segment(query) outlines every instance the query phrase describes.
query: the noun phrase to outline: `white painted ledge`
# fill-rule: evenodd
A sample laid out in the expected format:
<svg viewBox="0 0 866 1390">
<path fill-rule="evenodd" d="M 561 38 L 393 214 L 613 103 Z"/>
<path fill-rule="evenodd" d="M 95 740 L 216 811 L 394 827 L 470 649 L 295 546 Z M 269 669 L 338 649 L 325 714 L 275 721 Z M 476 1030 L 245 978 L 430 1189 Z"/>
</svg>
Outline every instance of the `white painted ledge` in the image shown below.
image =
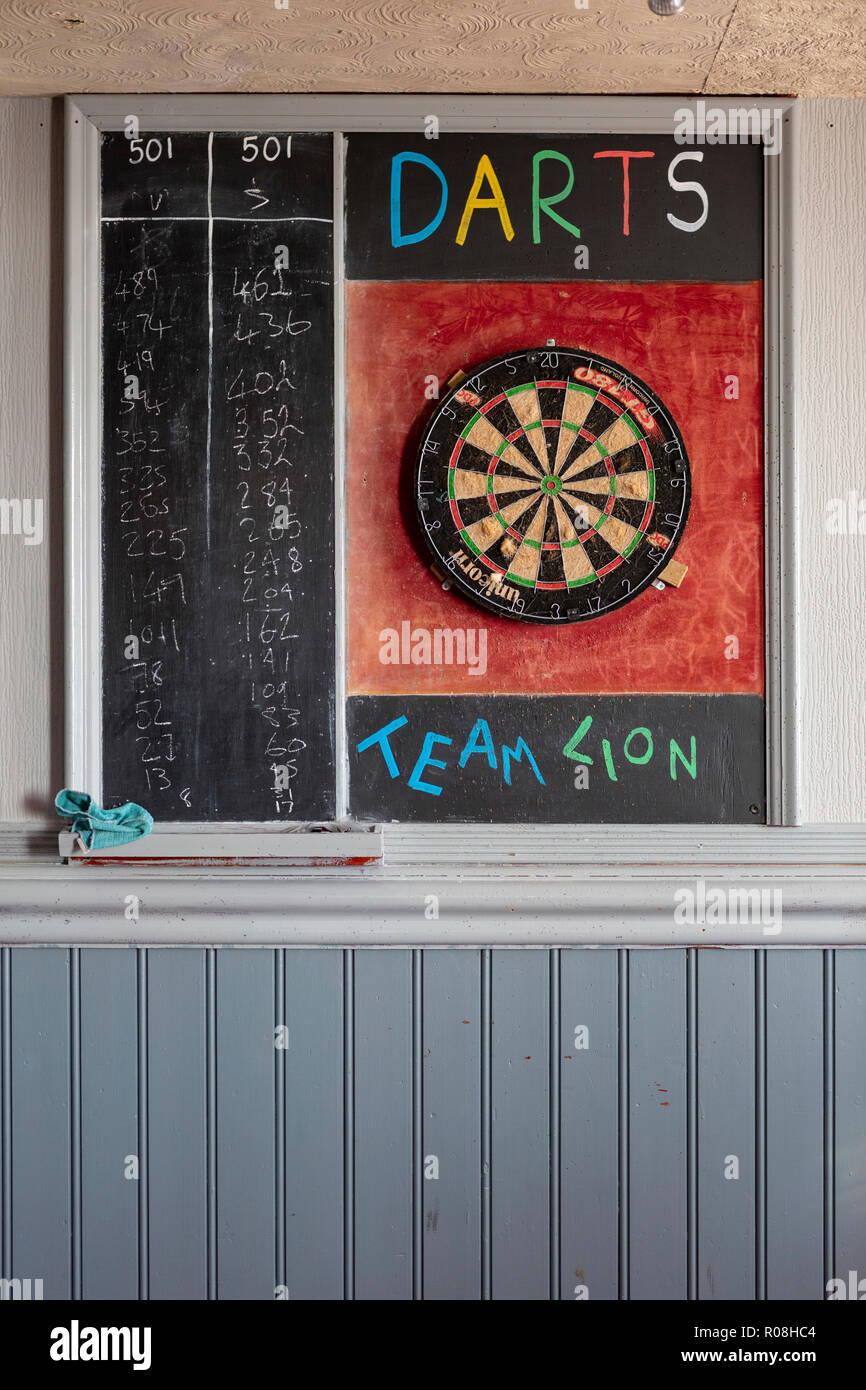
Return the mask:
<svg viewBox="0 0 866 1390">
<path fill-rule="evenodd" d="M 262 859 L 290 864 L 341 864 L 382 860 L 382 833 L 373 826 L 367 831 L 285 831 L 263 832 L 252 827 L 227 833 L 220 831 L 190 832 L 185 826 L 169 832 L 158 830 L 116 847 L 86 849 L 80 837 L 69 831 L 60 832 L 58 839 L 59 856 L 71 862 L 90 863 L 115 860 L 130 861 L 193 861 L 207 859 L 240 863 Z"/>
<path fill-rule="evenodd" d="M 31 858 L 11 855 L 12 830 L 0 838 L 0 940 L 3 944 L 285 946 L 551 946 L 866 946 L 866 827 L 739 828 L 557 827 L 494 828 L 384 826 L 382 863 L 350 866 L 333 863 L 248 866 L 61 863 L 36 850 L 36 836 L 30 831 Z M 712 889 L 724 894 L 723 921 L 701 920 L 700 893 L 708 903 Z M 681 922 L 683 889 L 694 895 L 696 920 Z M 763 923 L 760 898 L 743 899 L 743 893 L 765 893 Z M 124 914 L 134 902 L 139 916 L 130 922 Z"/>
</svg>

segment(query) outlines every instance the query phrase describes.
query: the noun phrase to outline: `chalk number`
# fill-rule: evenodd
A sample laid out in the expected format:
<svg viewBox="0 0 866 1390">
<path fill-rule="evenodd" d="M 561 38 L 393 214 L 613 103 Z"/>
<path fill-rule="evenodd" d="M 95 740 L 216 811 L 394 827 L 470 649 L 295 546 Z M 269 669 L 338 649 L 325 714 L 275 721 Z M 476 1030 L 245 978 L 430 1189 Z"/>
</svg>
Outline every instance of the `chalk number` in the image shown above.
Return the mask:
<svg viewBox="0 0 866 1390">
<path fill-rule="evenodd" d="M 244 162 L 254 162 L 260 155 L 266 162 L 273 162 L 278 159 L 282 151 L 282 146 L 280 138 L 274 135 L 265 137 L 260 150 L 258 143 L 259 136 L 247 135 L 243 140 L 243 151 L 241 157 Z M 285 151 L 286 157 L 291 157 L 291 135 L 285 137 Z"/>
<path fill-rule="evenodd" d="M 128 162 L 134 165 L 144 162 L 155 163 L 165 154 L 169 160 L 173 157 L 172 141 L 171 136 L 167 138 L 164 144 L 162 139 L 154 137 L 145 141 L 141 139 L 134 139 L 129 142 L 130 153 Z"/>
</svg>

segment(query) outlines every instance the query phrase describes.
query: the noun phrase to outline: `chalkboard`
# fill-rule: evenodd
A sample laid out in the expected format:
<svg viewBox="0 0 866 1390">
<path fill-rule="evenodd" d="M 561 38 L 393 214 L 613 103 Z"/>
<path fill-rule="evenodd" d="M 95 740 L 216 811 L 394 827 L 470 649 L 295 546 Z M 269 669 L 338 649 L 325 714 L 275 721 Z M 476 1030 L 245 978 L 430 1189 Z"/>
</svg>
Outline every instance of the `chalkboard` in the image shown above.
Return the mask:
<svg viewBox="0 0 866 1390">
<path fill-rule="evenodd" d="M 764 629 L 763 233 L 765 152 L 758 144 L 683 145 L 673 135 L 439 131 L 431 117 L 429 133 L 351 133 L 346 140 L 347 469 L 349 515 L 347 724 L 351 815 L 359 819 L 482 823 L 763 823 L 766 819 Z M 546 629 L 521 616 L 582 619 Z M 652 392 L 648 415 L 630 388 Z M 638 581 L 649 563 L 659 565 L 651 584 Z M 691 506 L 675 503 L 685 491 L 687 457 Z M 663 485 L 667 458 L 678 471 Z"/>
<path fill-rule="evenodd" d="M 408 131 L 115 130 L 101 133 L 101 365 L 102 801 L 139 801 L 161 822 L 369 821 L 759 823 L 765 820 L 764 333 L 764 182 L 770 151 L 745 143 L 686 144 L 673 134 L 442 130 L 422 117 Z M 518 620 L 528 587 L 544 589 L 554 618 L 563 586 L 582 620 L 552 631 Z M 511 612 L 475 602 L 500 557 Z M 661 483 L 670 461 L 673 490 L 689 476 L 689 508 L 676 508 Z M 564 499 L 581 523 L 572 536 L 556 507 Z M 449 523 L 455 544 L 432 544 L 431 527 Z M 454 424 L 429 437 L 433 412 Z M 604 581 L 612 596 L 602 612 L 595 587 Z M 502 363 L 496 395 L 484 371 Z M 671 427 L 653 443 L 659 411 Z"/>
<path fill-rule="evenodd" d="M 334 818 L 335 808 L 333 237 L 333 142 L 324 134 L 172 133 L 105 133 L 101 144 L 103 332 L 102 533 L 103 801 L 139 801 L 159 820 L 281 821 Z"/>
<path fill-rule="evenodd" d="M 763 700 L 753 696 L 610 696 L 533 698 L 498 696 L 365 697 L 351 700 L 349 729 L 354 813 L 360 818 L 379 819 L 383 805 L 398 820 L 494 823 L 762 823 L 766 820 Z"/>
<path fill-rule="evenodd" d="M 763 158 L 760 146 L 717 145 L 701 149 L 680 145 L 671 136 L 551 135 L 472 133 L 429 139 L 416 135 L 366 134 L 349 136 L 346 190 L 348 213 L 347 276 L 361 280 L 651 280 L 736 282 L 760 279 L 763 259 Z"/>
</svg>

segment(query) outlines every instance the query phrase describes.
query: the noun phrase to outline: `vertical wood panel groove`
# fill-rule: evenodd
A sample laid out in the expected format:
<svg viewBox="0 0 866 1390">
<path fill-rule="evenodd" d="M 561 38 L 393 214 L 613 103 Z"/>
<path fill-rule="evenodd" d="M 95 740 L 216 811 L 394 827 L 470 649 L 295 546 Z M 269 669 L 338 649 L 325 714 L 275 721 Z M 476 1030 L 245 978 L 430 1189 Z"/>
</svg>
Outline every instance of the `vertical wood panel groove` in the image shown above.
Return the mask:
<svg viewBox="0 0 866 1390">
<path fill-rule="evenodd" d="M 277 1034 L 274 1035 L 275 1047 L 274 1089 L 275 1105 L 275 1193 L 275 1286 L 282 1289 L 287 1287 L 287 1206 L 286 1195 L 287 1173 L 286 1074 L 286 1043 L 291 1044 L 291 1032 L 285 1033 L 291 1026 L 286 1014 L 285 948 L 278 948 L 274 953 L 275 1028 L 280 1030 L 280 1046 L 276 1046 Z"/>
<path fill-rule="evenodd" d="M 492 1061 L 491 1037 L 492 999 L 492 962 L 490 948 L 482 951 L 481 988 L 481 1165 L 480 1170 L 481 1206 L 482 1300 L 492 1300 L 492 1247 L 491 1240 L 492 1218 Z"/>
<path fill-rule="evenodd" d="M 423 1019 L 422 1009 L 423 987 L 423 951 L 419 949 L 412 952 L 412 1112 L 412 1160 L 413 1170 L 412 1195 L 413 1199 L 412 1228 L 413 1281 L 412 1294 L 414 1300 L 422 1300 L 424 1295 L 423 1276 L 423 1185 L 424 1181 L 423 1126 L 423 1052 L 422 1041 Z"/>
<path fill-rule="evenodd" d="M 550 1301 L 550 1042 L 550 948 L 521 950 L 495 948 L 491 953 L 491 1150 L 491 1297 L 497 1301 Z"/>
<path fill-rule="evenodd" d="M 561 951 L 552 947 L 549 957 L 550 1022 L 549 1031 L 549 1089 L 550 1101 L 549 1124 L 550 1166 L 549 1213 L 550 1288 L 550 1299 L 558 1301 L 561 1297 L 561 1045 L 560 1037 L 561 965 Z"/>
<path fill-rule="evenodd" d="M 754 951 L 697 950 L 697 1046 L 694 1053 L 697 1066 L 697 1238 L 698 1300 L 714 1301 L 746 1300 L 755 1298 L 755 1004 Z"/>
<path fill-rule="evenodd" d="M 342 949 L 293 950 L 282 948 L 283 1003 L 280 1018 L 285 1022 L 284 1081 L 278 1103 L 284 1116 L 285 1176 L 283 1195 L 285 1220 L 283 1296 L 293 1301 L 335 1301 L 345 1298 L 345 1053 L 344 966 Z"/>
<path fill-rule="evenodd" d="M 698 1219 L 698 1011 L 697 950 L 693 948 L 687 952 L 686 1003 L 687 1051 L 686 1055 L 687 1125 L 686 1143 L 687 1151 L 687 1297 L 691 1302 L 698 1299 L 698 1240 L 699 1234 Z"/>
<path fill-rule="evenodd" d="M 478 1301 L 481 1294 L 481 1081 L 480 950 L 467 951 L 425 950 L 422 957 L 423 1158 L 423 1296 L 426 1301 Z M 427 1163 L 437 1165 L 428 1180 Z"/>
<path fill-rule="evenodd" d="M 147 1072 L 147 1108 L 148 1288 L 151 1301 L 195 1301 L 207 1299 L 207 1137 L 206 1010 L 206 951 L 201 949 L 149 947 L 147 954 L 146 1044 Z"/>
<path fill-rule="evenodd" d="M 81 992 L 82 1298 L 136 1301 L 140 1296 L 140 1229 L 141 1173 L 139 1095 L 138 1012 L 139 1005 L 138 954 L 134 947 L 82 949 L 80 978 Z M 132 1171 L 133 1155 L 139 1171 Z"/>
<path fill-rule="evenodd" d="M 343 1039 L 344 1073 L 343 1105 L 344 1133 L 344 1300 L 354 1300 L 355 1294 L 354 1211 L 355 1176 L 354 1113 L 355 1104 L 354 1087 L 354 954 L 350 948 L 342 951 L 343 971 L 343 1004 L 344 1024 Z"/>
<path fill-rule="evenodd" d="M 137 1049 L 138 1081 L 138 1135 L 137 1142 L 139 1167 L 138 1210 L 139 1299 L 147 1301 L 150 1297 L 149 1280 L 149 1122 L 148 1044 L 148 948 L 139 948 L 136 953 L 138 1045 Z"/>
<path fill-rule="evenodd" d="M 619 1088 L 619 1207 L 618 1211 L 619 1243 L 619 1300 L 630 1299 L 630 1230 L 629 1226 L 630 1178 L 629 1147 L 629 1112 L 630 1100 L 629 1077 L 629 953 L 627 949 L 618 949 L 617 954 L 618 978 L 618 1066 Z"/>
<path fill-rule="evenodd" d="M 217 1201 L 217 1061 L 216 948 L 208 948 L 206 954 L 205 1029 L 206 1041 L 206 1147 L 207 1231 L 207 1298 L 214 1301 L 217 1297 L 218 1282 Z"/>
<path fill-rule="evenodd" d="M 667 952 L 642 948 L 628 951 L 628 1024 L 629 1300 L 684 1301 L 688 1296 L 687 1165 L 687 951 L 681 947 Z"/>
<path fill-rule="evenodd" d="M 836 959 L 834 950 L 825 950 L 823 954 L 824 1069 L 823 1076 L 824 1110 L 824 1285 L 836 1274 L 835 1232 L 836 1110 L 836 1082 L 835 971 Z"/>
<path fill-rule="evenodd" d="M 767 1121 L 766 1168 L 766 1245 L 767 1263 L 766 1296 L 769 1301 L 821 1299 L 824 1294 L 825 1173 L 824 1132 L 824 953 L 821 949 L 801 950 L 783 947 L 766 951 L 766 1113 Z"/>
<path fill-rule="evenodd" d="M 70 995 L 69 1018 L 70 1034 L 69 1103 L 70 1143 L 70 1216 L 71 1224 L 70 1257 L 71 1262 L 70 1277 L 71 1298 L 78 1302 L 82 1296 L 83 1272 L 82 1225 L 82 1148 L 81 1105 L 81 1004 L 80 947 L 70 949 Z"/>
<path fill-rule="evenodd" d="M 275 1213 L 275 1073 L 274 1022 L 275 1008 L 274 949 L 254 950 L 231 947 L 222 949 L 217 957 L 216 1002 L 219 1013 L 216 1056 L 217 1296 L 219 1300 L 274 1301 Z"/>
<path fill-rule="evenodd" d="M 755 1177 L 756 1281 L 755 1296 L 758 1301 L 766 1300 L 767 1272 L 767 1111 L 766 1089 L 767 1067 L 766 972 L 766 950 L 755 950 Z"/>
<path fill-rule="evenodd" d="M 11 1030 L 11 948 L 4 947 L 0 949 L 0 1041 L 0 1187 L 0 1216 L 2 1220 L 2 1240 L 0 1244 L 0 1257 L 2 1261 L 1 1278 L 12 1278 L 12 1161 Z"/>
</svg>

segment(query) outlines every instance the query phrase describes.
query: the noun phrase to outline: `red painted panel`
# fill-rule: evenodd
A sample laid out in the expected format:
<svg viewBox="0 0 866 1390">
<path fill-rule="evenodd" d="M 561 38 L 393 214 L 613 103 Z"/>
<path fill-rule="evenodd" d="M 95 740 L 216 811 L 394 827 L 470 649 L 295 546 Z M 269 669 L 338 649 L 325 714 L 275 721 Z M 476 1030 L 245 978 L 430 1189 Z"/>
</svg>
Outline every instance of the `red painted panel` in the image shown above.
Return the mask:
<svg viewBox="0 0 866 1390">
<path fill-rule="evenodd" d="M 452 693 L 558 694 L 684 692 L 763 693 L 763 487 L 762 284 L 614 284 L 350 282 L 347 287 L 349 633 L 348 686 L 349 694 Z M 589 622 L 547 629 L 494 617 L 440 586 L 415 526 L 412 478 L 418 437 L 432 404 L 424 398 L 426 377 L 446 378 L 498 354 L 550 340 L 591 349 L 631 370 L 654 390 L 673 414 L 683 434 L 694 480 L 691 513 L 676 558 L 690 567 L 681 589 L 649 590 L 616 612 Z M 406 622 L 421 628 L 486 628 L 487 670 L 473 676 L 467 668 L 381 664 L 380 633 Z M 725 399 L 725 377 L 739 377 L 739 398 Z M 738 640 L 738 659 L 727 659 L 732 637 Z"/>
</svg>

